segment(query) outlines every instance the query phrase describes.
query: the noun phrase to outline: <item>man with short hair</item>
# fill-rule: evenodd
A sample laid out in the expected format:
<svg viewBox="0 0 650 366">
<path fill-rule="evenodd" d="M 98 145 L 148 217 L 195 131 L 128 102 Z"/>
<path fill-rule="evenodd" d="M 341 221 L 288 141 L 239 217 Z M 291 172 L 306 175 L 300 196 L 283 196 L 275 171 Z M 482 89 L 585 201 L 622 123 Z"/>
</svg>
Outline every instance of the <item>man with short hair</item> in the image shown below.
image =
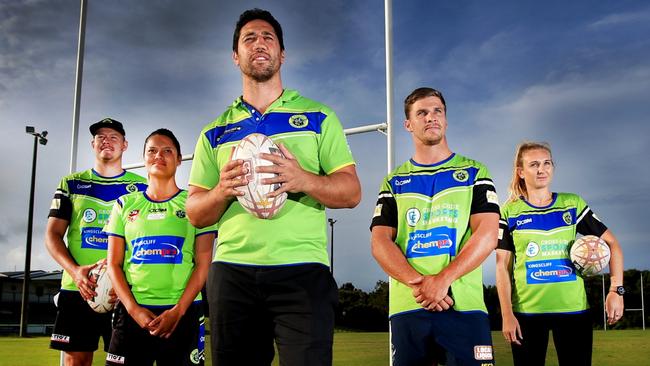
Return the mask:
<svg viewBox="0 0 650 366">
<path fill-rule="evenodd" d="M 334 318 L 334 309 L 338 300 L 337 287 L 329 271 L 328 264 L 325 208 L 353 208 L 360 201 L 360 185 L 353 160 L 339 120 L 330 108 L 301 96 L 295 90 L 283 89 L 280 72 L 285 55 L 281 25 L 268 11 L 253 9 L 241 14 L 233 36 L 233 60 L 242 73 L 243 93 L 221 116 L 204 128 L 197 142 L 190 176 L 187 212 L 192 224 L 199 228 L 219 222 L 218 241 L 208 281 L 213 365 L 270 365 L 274 355 L 274 339 L 283 365 L 331 365 Z M 241 159 L 230 160 L 234 147 L 245 137 L 253 132 L 262 133 L 277 143 L 284 157 L 261 153 L 262 158 L 273 162 L 272 166 L 258 168 L 258 172 L 275 173 L 276 177 L 265 179 L 262 183 L 282 185 L 269 196 L 289 193 L 282 209 L 271 219 L 260 219 L 246 212 L 235 198 L 244 194 L 235 188 L 246 185 L 246 170 Z"/>
<path fill-rule="evenodd" d="M 405 100 L 405 128 L 411 134 L 415 149 L 413 157 L 385 177 L 381 187 L 371 226 L 372 255 L 391 278 L 389 309 L 392 333 L 393 366 L 430 365 L 440 360 L 440 348 L 444 349 L 448 362 L 457 365 L 493 365 L 493 356 L 489 322 L 484 302 L 481 264 L 496 247 L 498 230 L 499 210 L 496 192 L 488 171 L 483 164 L 451 152 L 446 139 L 447 121 L 445 99 L 439 91 L 429 88 L 417 88 Z"/>
<path fill-rule="evenodd" d="M 51 205 L 44 243 L 50 254 L 64 269 L 61 287 L 57 302 L 58 312 L 51 340 L 50 347 L 64 352 L 65 365 L 77 365 L 88 366 L 92 364 L 93 352 L 97 349 L 100 335 L 104 341 L 104 350 L 108 349 L 111 333 L 111 313 L 100 314 L 94 312 L 85 301 L 94 297 L 96 284 L 88 278 L 88 274 L 98 261 L 106 258 L 108 238 L 102 230 L 109 216 L 115 200 L 126 193 L 146 190 L 146 179 L 122 168 L 122 154 L 128 147 L 123 126 L 120 122 L 110 118 L 106 118 L 90 126 L 90 131 L 93 137 L 91 143 L 95 156 L 94 168 L 66 176 L 60 182 Z M 63 240 L 67 237 L 67 245 Z"/>
</svg>

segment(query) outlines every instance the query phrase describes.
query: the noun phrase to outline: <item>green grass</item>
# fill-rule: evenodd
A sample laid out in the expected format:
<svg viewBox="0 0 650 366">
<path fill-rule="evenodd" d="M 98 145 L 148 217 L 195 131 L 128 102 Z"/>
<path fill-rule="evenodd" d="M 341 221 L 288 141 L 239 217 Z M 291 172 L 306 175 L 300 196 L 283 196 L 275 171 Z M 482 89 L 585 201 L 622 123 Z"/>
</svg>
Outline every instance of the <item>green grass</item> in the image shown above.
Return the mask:
<svg viewBox="0 0 650 366">
<path fill-rule="evenodd" d="M 650 331 L 632 330 L 618 330 L 614 331 L 594 331 L 594 346 L 593 365 L 601 365 L 633 366 L 647 364 L 650 359 Z M 388 333 L 379 333 L 336 332 L 334 339 L 334 366 L 388 366 Z M 59 352 L 48 349 L 49 337 L 34 337 L 22 339 L 15 337 L 0 337 L 0 365 L 25 366 L 58 365 L 59 359 Z M 493 332 L 493 336 L 497 365 L 512 365 L 510 349 L 503 339 L 500 332 Z M 550 366 L 557 365 L 555 350 L 550 341 L 546 365 Z M 93 365 L 104 365 L 105 352 L 96 352 Z M 277 356 L 272 365 L 278 365 Z M 208 353 L 208 361 L 205 365 L 210 365 Z"/>
</svg>

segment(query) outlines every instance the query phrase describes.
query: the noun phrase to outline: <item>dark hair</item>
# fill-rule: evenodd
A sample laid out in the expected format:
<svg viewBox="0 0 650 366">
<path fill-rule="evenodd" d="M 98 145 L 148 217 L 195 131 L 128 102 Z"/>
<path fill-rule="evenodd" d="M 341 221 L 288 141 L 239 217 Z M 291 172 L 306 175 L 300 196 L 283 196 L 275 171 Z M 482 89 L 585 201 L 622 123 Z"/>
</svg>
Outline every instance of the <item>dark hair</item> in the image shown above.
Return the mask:
<svg viewBox="0 0 650 366">
<path fill-rule="evenodd" d="M 412 105 L 417 101 L 424 98 L 433 96 L 439 98 L 443 104 L 445 113 L 447 112 L 447 108 L 445 100 L 441 92 L 435 89 L 427 87 L 420 87 L 411 92 L 406 98 L 404 102 L 404 110 L 407 120 L 409 117 L 409 113 Z"/>
<path fill-rule="evenodd" d="M 271 13 L 265 10 L 256 8 L 244 11 L 240 16 L 237 22 L 233 36 L 233 51 L 238 51 L 238 42 L 241 30 L 248 22 L 259 19 L 268 22 L 272 26 L 280 44 L 281 50 L 284 50 L 283 35 L 280 23 L 275 19 Z"/>
<path fill-rule="evenodd" d="M 177 150 L 178 157 L 181 157 L 181 150 L 179 141 L 171 131 L 165 128 L 159 128 L 151 133 L 145 140 L 143 150 L 143 156 L 146 152 L 146 145 L 149 139 L 154 136 L 156 135 L 160 135 L 165 136 L 172 140 L 172 141 L 174 145 Z"/>
</svg>

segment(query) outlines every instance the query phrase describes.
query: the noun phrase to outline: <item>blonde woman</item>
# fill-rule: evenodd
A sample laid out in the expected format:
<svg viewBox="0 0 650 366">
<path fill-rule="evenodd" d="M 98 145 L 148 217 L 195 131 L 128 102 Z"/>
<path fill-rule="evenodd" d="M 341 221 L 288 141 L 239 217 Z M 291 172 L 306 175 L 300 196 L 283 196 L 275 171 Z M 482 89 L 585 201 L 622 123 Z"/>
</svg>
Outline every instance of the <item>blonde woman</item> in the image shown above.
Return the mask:
<svg viewBox="0 0 650 366">
<path fill-rule="evenodd" d="M 503 326 L 502 331 L 505 338 L 511 345 L 515 365 L 544 365 L 549 335 L 549 331 L 553 331 L 553 338 L 560 365 L 590 365 L 592 350 L 592 326 L 583 279 L 571 269 L 569 249 L 577 234 L 598 236 L 607 242 L 611 250 L 610 273 L 610 288 L 606 300 L 606 308 L 609 325 L 617 322 L 623 314 L 623 256 L 621 248 L 615 236 L 596 216 L 584 200 L 578 194 L 553 192 L 550 187 L 554 174 L 555 167 L 550 147 L 547 143 L 525 142 L 517 146 L 509 197 L 502 209 L 499 240 L 497 251 L 497 287 L 502 313 Z"/>
</svg>

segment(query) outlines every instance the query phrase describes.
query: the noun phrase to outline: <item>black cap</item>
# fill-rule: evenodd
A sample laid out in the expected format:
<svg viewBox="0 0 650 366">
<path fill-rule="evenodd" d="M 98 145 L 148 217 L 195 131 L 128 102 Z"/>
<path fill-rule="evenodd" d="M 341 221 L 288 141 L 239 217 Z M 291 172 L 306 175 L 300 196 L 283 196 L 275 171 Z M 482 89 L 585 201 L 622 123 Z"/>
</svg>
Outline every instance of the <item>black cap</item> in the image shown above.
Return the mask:
<svg viewBox="0 0 650 366">
<path fill-rule="evenodd" d="M 121 122 L 118 121 L 111 118 L 105 118 L 93 124 L 89 127 L 90 132 L 94 137 L 100 128 L 109 128 L 114 130 L 125 136 L 125 131 Z"/>
</svg>

